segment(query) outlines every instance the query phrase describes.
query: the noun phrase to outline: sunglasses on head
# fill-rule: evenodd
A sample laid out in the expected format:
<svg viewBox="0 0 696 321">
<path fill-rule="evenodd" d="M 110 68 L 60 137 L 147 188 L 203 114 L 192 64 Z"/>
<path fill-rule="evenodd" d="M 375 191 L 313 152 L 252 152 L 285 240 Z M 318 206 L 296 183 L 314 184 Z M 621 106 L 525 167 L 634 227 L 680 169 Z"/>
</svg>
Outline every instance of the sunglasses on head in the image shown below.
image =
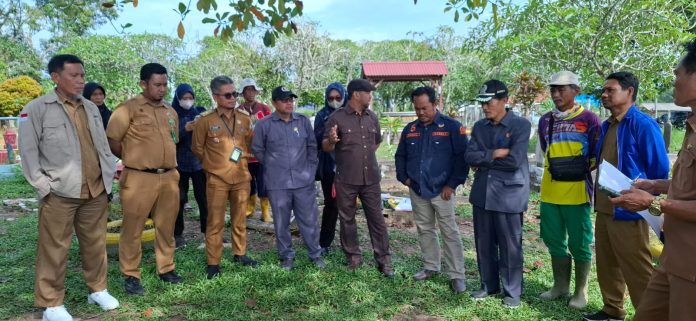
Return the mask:
<svg viewBox="0 0 696 321">
<path fill-rule="evenodd" d="M 329 96 L 328 98 L 327 96 L 327 101 L 341 101 L 342 99 L 342 97 L 340 96 Z"/>
<path fill-rule="evenodd" d="M 218 94 L 216 94 L 214 95 L 221 96 L 227 99 L 231 99 L 232 97 L 237 98 L 240 94 L 239 92 L 235 91 L 234 91 L 230 93 Z"/>
</svg>

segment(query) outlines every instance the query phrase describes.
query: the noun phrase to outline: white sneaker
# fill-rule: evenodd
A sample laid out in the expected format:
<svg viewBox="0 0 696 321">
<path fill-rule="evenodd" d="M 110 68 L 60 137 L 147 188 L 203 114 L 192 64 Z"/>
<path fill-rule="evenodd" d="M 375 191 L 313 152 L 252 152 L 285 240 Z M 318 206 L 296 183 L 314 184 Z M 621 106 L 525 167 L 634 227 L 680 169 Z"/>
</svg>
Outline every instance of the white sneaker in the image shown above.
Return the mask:
<svg viewBox="0 0 696 321">
<path fill-rule="evenodd" d="M 114 309 L 118 307 L 119 303 L 117 299 L 110 295 L 106 289 L 101 291 L 92 293 L 88 295 L 88 304 L 97 304 L 105 311 Z"/>
<path fill-rule="evenodd" d="M 43 314 L 42 321 L 73 321 L 72 317 L 67 311 L 64 305 L 59 306 L 46 308 Z"/>
</svg>

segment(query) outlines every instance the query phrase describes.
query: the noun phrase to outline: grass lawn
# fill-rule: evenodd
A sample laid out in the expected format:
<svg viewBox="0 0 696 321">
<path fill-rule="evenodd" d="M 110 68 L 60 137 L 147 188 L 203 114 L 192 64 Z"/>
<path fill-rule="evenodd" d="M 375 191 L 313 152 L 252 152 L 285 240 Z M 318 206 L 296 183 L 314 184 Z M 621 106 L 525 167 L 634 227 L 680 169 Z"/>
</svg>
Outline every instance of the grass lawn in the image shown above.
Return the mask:
<svg viewBox="0 0 696 321">
<path fill-rule="evenodd" d="M 539 237 L 537 213 L 538 195 L 532 194 L 530 211 L 525 214 L 524 227 L 525 281 L 521 307 L 513 310 L 503 308 L 500 299 L 490 298 L 483 301 L 474 301 L 467 295 L 454 296 L 449 289 L 447 277 L 442 275 L 428 281 L 416 282 L 409 277 L 421 268 L 419 247 L 414 227 L 390 227 L 390 236 L 394 265 L 397 275 L 394 279 L 385 279 L 375 269 L 364 222 L 360 222 L 360 236 L 366 265 L 353 273 L 344 267 L 344 255 L 337 249 L 326 258 L 328 268 L 323 271 L 316 270 L 307 258 L 299 237 L 294 239 L 297 252 L 296 267 L 291 273 L 279 268 L 271 235 L 253 231 L 249 233 L 249 254 L 262 263 L 258 269 L 245 268 L 232 263 L 230 251 L 226 248 L 222 264 L 223 276 L 210 281 L 205 278 L 205 252 L 196 248 L 201 241 L 191 241 L 187 247 L 176 252 L 177 271 L 184 277 L 184 284 L 173 286 L 165 285 L 156 278 L 153 249 L 145 248 L 142 264 L 143 282 L 146 292 L 145 297 L 131 297 L 124 294 L 116 255 L 109 256 L 109 291 L 122 302 L 120 308 L 106 313 L 86 302 L 87 289 L 82 278 L 77 241 L 71 247 L 66 284 L 66 306 L 73 315 L 84 320 L 308 320 L 579 320 L 581 312 L 568 309 L 564 300 L 546 302 L 537 298 L 552 282 L 549 256 Z M 40 310 L 33 307 L 33 288 L 37 233 L 37 213 L 20 214 L 15 220 L 0 220 L 0 318 L 14 320 L 31 320 L 41 316 Z M 470 206 L 463 197 L 457 208 L 465 249 L 468 290 L 478 289 Z M 25 182 L 18 180 L 1 182 L 0 199 L 31 194 Z M 586 311 L 594 311 L 602 306 L 594 271 L 590 281 L 590 304 Z M 337 237 L 334 247 L 339 245 Z M 17 190 L 22 193 L 7 192 Z"/>
</svg>

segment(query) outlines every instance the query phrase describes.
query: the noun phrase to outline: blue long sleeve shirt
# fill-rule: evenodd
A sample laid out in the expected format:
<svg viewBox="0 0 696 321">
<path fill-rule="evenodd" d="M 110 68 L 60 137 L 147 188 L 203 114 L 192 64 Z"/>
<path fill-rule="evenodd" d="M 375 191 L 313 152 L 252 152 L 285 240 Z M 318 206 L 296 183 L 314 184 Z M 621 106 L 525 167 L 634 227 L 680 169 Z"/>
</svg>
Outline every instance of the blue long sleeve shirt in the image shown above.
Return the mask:
<svg viewBox="0 0 696 321">
<path fill-rule="evenodd" d="M 409 123 L 402 132 L 395 156 L 397 179 L 404 184 L 410 180 L 409 187 L 413 189 L 418 195 L 424 198 L 432 198 L 440 194 L 445 185 L 454 189 L 465 181 L 468 175 L 469 168 L 464 159 L 467 147 L 467 138 L 464 127 L 457 121 L 438 112 L 432 123 L 426 126 L 418 120 Z"/>
</svg>

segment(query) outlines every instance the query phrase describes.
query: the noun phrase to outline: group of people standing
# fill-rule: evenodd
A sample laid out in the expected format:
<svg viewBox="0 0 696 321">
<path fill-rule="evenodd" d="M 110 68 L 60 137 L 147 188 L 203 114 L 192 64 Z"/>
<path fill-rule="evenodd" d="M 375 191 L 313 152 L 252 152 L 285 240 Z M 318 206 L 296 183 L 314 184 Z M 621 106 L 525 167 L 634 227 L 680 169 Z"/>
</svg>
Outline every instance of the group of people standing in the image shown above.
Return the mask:
<svg viewBox="0 0 696 321">
<path fill-rule="evenodd" d="M 381 207 L 381 173 L 376 154 L 382 138 L 378 117 L 370 108 L 375 86 L 363 78 L 327 86 L 324 108 L 317 113 L 313 126 L 308 118 L 294 111 L 297 95 L 283 85 L 271 90 L 273 111 L 255 99 L 261 90 L 253 79 L 242 80 L 239 93 L 232 78 L 217 75 L 209 84 L 217 108 L 208 111 L 196 106 L 194 90 L 187 84 L 178 85 L 171 106 L 163 101 L 168 89 L 167 68 L 153 62 L 140 69 L 141 94 L 126 101 L 110 112 L 103 103 L 106 92 L 99 84 L 86 84 L 83 62 L 74 55 L 56 55 L 49 61 L 48 70 L 56 88 L 26 105 L 19 118 L 19 144 L 25 176 L 40 196 L 39 233 L 36 269 L 35 303 L 44 309 L 44 320 L 73 320 L 63 305 L 67 255 L 74 231 L 78 237 L 84 275 L 89 291 L 88 302 L 110 311 L 120 304 L 107 290 L 105 238 L 109 199 L 118 156 L 125 166 L 119 182 L 123 217 L 119 247 L 119 265 L 127 295 L 144 295 L 140 269 L 142 231 L 148 216 L 154 221 L 156 270 L 161 281 L 174 284 L 183 282 L 175 270 L 174 253 L 183 233 L 183 211 L 191 178 L 201 217 L 201 231 L 205 236 L 207 279 L 221 275 L 225 213 L 229 204 L 233 262 L 254 268 L 259 263 L 247 255 L 246 219 L 259 199 L 263 220 L 274 225 L 280 267 L 292 271 L 295 259 L 289 225 L 294 215 L 310 260 L 319 270 L 327 267 L 321 256 L 329 251 L 340 221 L 340 242 L 350 270 L 360 268 L 364 262 L 357 235 L 356 213 L 359 200 L 364 211 L 377 270 L 389 279 L 394 276 L 388 233 Z M 540 295 L 543 300 L 569 297 L 572 266 L 575 265 L 575 289 L 568 306 L 578 309 L 586 308 L 594 231 L 597 273 L 604 304 L 601 311 L 583 316 L 584 320 L 624 320 L 626 313 L 623 300 L 626 287 L 637 310 L 635 320 L 696 320 L 696 309 L 687 302 L 696 289 L 694 262 L 688 254 L 696 249 L 695 227 L 696 116 L 690 116 L 685 139 L 669 181 L 669 161 L 656 122 L 635 107 L 639 80 L 627 71 L 609 74 L 602 89 L 602 102 L 612 116 L 603 122 L 593 113 L 574 102 L 581 89 L 578 76 L 565 70 L 551 76 L 548 86 L 555 108 L 539 120 L 538 135 L 545 162 L 541 193 L 541 235 L 552 259 L 553 287 Z M 441 234 L 444 251 L 444 269 L 454 294 L 466 292 L 463 245 L 455 215 L 455 190 L 474 172 L 469 202 L 473 205 L 474 234 L 481 288 L 470 294 L 476 301 L 502 293 L 504 307 L 518 308 L 523 290 L 522 219 L 529 202 L 529 169 L 527 152 L 532 123 L 507 109 L 509 89 L 500 80 L 485 81 L 477 97 L 486 118 L 477 121 L 468 137 L 466 127 L 438 110 L 436 90 L 428 86 L 416 88 L 410 95 L 417 118 L 403 129 L 395 156 L 397 179 L 409 188 L 424 267 L 412 276 L 420 282 L 441 273 Z M 675 104 L 696 108 L 696 40 L 687 46 L 687 53 L 675 71 Z M 632 189 L 613 196 L 594 185 L 591 172 L 599 162 L 609 162 L 629 177 L 637 179 Z M 646 209 L 665 216 L 665 247 L 658 269 L 652 267 L 646 222 L 634 212 Z M 320 181 L 325 203 L 320 220 L 316 200 L 315 179 Z M 597 213 L 594 229 L 591 220 L 592 204 Z"/>
</svg>

